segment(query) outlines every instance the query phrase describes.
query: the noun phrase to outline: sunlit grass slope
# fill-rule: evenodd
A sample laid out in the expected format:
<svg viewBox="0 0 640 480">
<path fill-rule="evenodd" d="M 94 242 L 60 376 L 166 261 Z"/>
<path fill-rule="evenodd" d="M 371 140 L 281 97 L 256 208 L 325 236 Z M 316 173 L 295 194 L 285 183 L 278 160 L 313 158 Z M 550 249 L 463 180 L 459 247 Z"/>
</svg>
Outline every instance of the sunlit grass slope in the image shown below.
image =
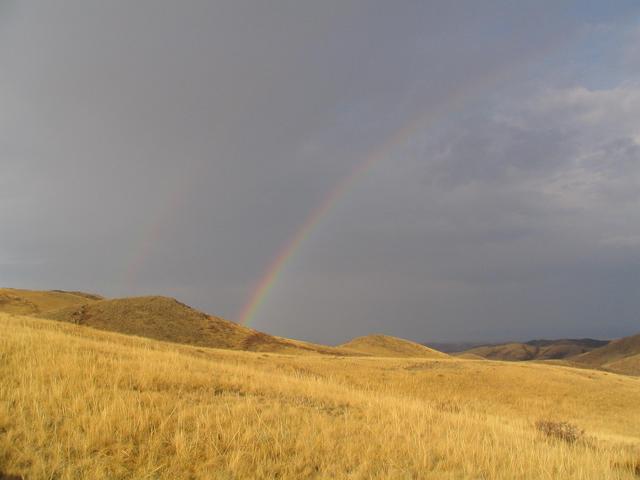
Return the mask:
<svg viewBox="0 0 640 480">
<path fill-rule="evenodd" d="M 463 353 L 456 353 L 452 354 L 457 358 L 472 360 L 484 360 L 484 357 L 481 356 L 473 353 L 465 352 L 461 352 Z"/>
<path fill-rule="evenodd" d="M 340 345 L 341 348 L 360 353 L 365 354 L 382 357 L 409 357 L 432 358 L 447 358 L 448 355 L 420 344 L 407 340 L 391 336 L 376 334 L 355 338 L 344 344 Z"/>
<path fill-rule="evenodd" d="M 39 316 L 51 319 L 94 327 L 99 329 L 146 337 L 154 339 L 201 346 L 242 350 L 305 354 L 347 354 L 340 349 L 272 336 L 202 312 L 188 306 L 172 298 L 159 296 L 146 296 L 104 300 L 44 313 Z"/>
<path fill-rule="evenodd" d="M 483 360 L 301 356 L 219 350 L 168 343 L 96 330 L 67 323 L 0 314 L 0 471 L 33 479 L 201 478 L 206 479 L 266 478 L 379 479 L 633 479 L 640 460 L 640 379 L 603 372 L 529 363 L 504 363 Z M 534 424 L 541 420 L 572 422 L 586 431 L 585 438 L 573 444 L 541 434 Z"/>
<path fill-rule="evenodd" d="M 57 290 L 51 291 L 41 291 L 7 288 L 0 288 L 0 311 L 5 312 L 30 315 L 68 307 L 86 304 L 103 298 L 96 295 L 79 292 L 69 292 Z"/>
<path fill-rule="evenodd" d="M 592 367 L 601 368 L 615 372 L 636 375 L 640 375 L 640 334 L 614 340 L 605 346 L 573 358 L 571 360 L 577 363 Z"/>
</svg>

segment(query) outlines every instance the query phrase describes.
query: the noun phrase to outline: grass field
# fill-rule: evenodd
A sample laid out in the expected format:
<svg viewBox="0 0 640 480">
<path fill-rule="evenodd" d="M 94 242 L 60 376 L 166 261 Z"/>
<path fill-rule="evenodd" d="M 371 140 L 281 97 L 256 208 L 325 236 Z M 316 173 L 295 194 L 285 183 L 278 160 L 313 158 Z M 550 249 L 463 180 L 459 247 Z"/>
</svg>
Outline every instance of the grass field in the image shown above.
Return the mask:
<svg viewBox="0 0 640 480">
<path fill-rule="evenodd" d="M 0 472 L 32 479 L 110 478 L 266 478 L 533 479 L 634 479 L 640 472 L 640 378 L 550 365 L 447 358 L 437 359 L 324 356 L 293 356 L 254 352 L 240 352 L 179 345 L 96 330 L 84 326 L 0 313 Z M 539 421 L 568 422 L 585 431 L 574 443 L 543 433 L 535 424 Z"/>
</svg>

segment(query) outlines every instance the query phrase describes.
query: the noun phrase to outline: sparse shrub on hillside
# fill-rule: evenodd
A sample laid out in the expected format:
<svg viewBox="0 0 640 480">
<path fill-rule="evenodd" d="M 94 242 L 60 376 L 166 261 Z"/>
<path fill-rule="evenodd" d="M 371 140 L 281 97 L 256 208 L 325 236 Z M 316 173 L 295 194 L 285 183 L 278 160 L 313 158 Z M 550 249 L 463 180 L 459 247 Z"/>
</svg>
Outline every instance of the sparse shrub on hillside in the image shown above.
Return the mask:
<svg viewBox="0 0 640 480">
<path fill-rule="evenodd" d="M 559 422 L 547 420 L 540 420 L 536 422 L 536 429 L 548 437 L 559 439 L 570 443 L 574 443 L 584 439 L 584 430 L 575 425 L 568 422 Z"/>
<path fill-rule="evenodd" d="M 442 401 L 437 404 L 437 409 L 444 412 L 451 413 L 460 413 L 461 409 L 460 404 L 453 400 L 445 400 L 447 401 Z"/>
<path fill-rule="evenodd" d="M 637 476 L 640 477 L 640 457 L 635 461 L 629 462 L 628 466 L 629 466 L 631 471 Z"/>
</svg>

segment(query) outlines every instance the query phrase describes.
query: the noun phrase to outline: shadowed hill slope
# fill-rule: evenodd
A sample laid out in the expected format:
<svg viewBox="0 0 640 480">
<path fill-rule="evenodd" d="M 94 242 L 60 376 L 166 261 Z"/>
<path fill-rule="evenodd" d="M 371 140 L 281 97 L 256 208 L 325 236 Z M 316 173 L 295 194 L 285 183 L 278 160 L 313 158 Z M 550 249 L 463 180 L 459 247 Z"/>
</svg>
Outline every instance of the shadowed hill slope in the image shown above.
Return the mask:
<svg viewBox="0 0 640 480">
<path fill-rule="evenodd" d="M 158 340 L 215 348 L 299 354 L 350 354 L 336 348 L 324 346 L 268 335 L 223 319 L 206 314 L 190 307 L 172 298 L 157 296 L 103 300 L 44 313 L 39 315 L 44 318 L 89 326 L 94 328 L 145 337 Z"/>
<path fill-rule="evenodd" d="M 478 355 L 484 358 L 495 360 L 514 361 L 540 360 L 566 359 L 590 351 L 608 344 L 608 341 L 589 339 L 561 339 L 559 340 L 535 340 L 524 343 L 520 343 L 516 342 L 496 345 L 489 345 L 476 347 L 463 352 Z"/>
<path fill-rule="evenodd" d="M 640 375 L 640 334 L 632 336 L 625 337 L 611 341 L 607 345 L 575 357 L 570 360 L 581 365 L 609 370 L 613 372 L 636 375 Z"/>
<path fill-rule="evenodd" d="M 338 347 L 368 355 L 384 357 L 411 357 L 434 358 L 448 358 L 448 355 L 420 344 L 407 340 L 391 336 L 376 334 L 356 338 Z"/>
<path fill-rule="evenodd" d="M 0 311 L 8 313 L 28 315 L 38 314 L 58 309 L 86 304 L 103 299 L 99 296 L 82 292 L 74 292 L 58 290 L 44 291 L 30 290 L 7 288 L 0 288 Z"/>
<path fill-rule="evenodd" d="M 528 345 L 523 343 L 508 343 L 508 344 L 485 346 L 473 348 L 462 353 L 477 355 L 484 358 L 494 360 L 520 361 L 527 360 L 532 360 L 535 356 L 537 348 Z"/>
</svg>

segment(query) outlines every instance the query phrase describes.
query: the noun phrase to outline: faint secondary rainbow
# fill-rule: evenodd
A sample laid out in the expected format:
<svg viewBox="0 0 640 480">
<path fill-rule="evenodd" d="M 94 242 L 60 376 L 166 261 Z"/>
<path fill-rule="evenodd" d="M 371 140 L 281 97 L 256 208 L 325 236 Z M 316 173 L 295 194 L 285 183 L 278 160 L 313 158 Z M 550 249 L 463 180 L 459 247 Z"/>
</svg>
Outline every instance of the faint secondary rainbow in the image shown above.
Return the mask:
<svg viewBox="0 0 640 480">
<path fill-rule="evenodd" d="M 190 175 L 172 178 L 174 182 L 168 190 L 165 196 L 161 201 L 162 208 L 158 208 L 154 215 L 150 215 L 148 221 L 140 231 L 140 235 L 133 243 L 129 260 L 125 265 L 123 281 L 124 292 L 128 295 L 137 290 L 139 277 L 148 259 L 152 255 L 157 244 L 165 232 L 170 231 L 180 217 L 181 210 L 185 207 L 187 194 L 192 188 L 203 166 L 202 164 L 195 164 L 193 171 Z"/>
<path fill-rule="evenodd" d="M 425 127 L 428 121 L 434 121 L 449 112 L 455 111 L 459 103 L 493 82 L 516 65 L 525 63 L 530 57 L 523 55 L 517 61 L 503 69 L 497 68 L 485 76 L 473 78 L 436 107 L 413 118 L 374 150 L 347 175 L 338 181 L 317 207 L 312 210 L 301 225 L 279 251 L 276 257 L 268 266 L 251 292 L 238 317 L 239 323 L 246 325 L 252 321 L 258 309 L 267 297 L 287 263 L 311 232 L 342 197 L 355 181 L 388 155 L 393 148 L 405 142 L 421 127 Z M 125 272 L 125 284 L 131 289 L 140 271 L 146 262 L 155 243 L 161 235 L 161 230 L 165 229 L 177 219 L 186 192 L 197 177 L 197 171 L 205 166 L 203 161 L 183 185 L 178 186 L 173 194 L 168 197 L 167 208 L 161 211 L 160 215 L 143 230 L 138 243 L 138 248 L 133 251 Z M 550 38 L 548 44 L 537 51 L 539 57 L 555 48 L 555 42 Z"/>
</svg>

